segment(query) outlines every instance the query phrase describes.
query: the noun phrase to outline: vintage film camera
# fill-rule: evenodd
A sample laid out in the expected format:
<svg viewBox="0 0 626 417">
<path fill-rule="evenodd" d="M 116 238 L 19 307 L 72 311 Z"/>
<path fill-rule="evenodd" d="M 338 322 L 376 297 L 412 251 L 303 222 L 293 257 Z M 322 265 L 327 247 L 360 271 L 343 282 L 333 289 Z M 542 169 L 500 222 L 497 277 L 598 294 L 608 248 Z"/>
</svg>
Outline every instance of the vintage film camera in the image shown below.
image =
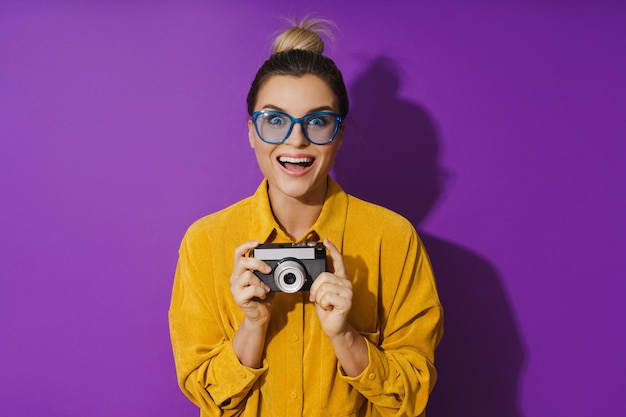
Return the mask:
<svg viewBox="0 0 626 417">
<path fill-rule="evenodd" d="M 258 271 L 253 272 L 274 291 L 292 293 L 309 290 L 313 282 L 321 273 L 326 271 L 326 248 L 322 243 L 312 242 L 297 244 L 289 243 L 263 244 L 253 249 L 252 257 L 262 260 L 273 269 L 269 274 L 264 274 Z"/>
</svg>

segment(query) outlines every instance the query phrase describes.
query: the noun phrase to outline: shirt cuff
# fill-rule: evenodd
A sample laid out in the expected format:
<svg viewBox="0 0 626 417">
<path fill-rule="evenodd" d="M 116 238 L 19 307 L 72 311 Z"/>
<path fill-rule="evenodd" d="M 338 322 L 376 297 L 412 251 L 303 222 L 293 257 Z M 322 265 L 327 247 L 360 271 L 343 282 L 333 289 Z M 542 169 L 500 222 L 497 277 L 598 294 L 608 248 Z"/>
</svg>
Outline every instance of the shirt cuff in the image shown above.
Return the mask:
<svg viewBox="0 0 626 417">
<path fill-rule="evenodd" d="M 206 389 L 217 405 L 223 405 L 230 404 L 232 407 L 232 401 L 244 398 L 261 375 L 268 370 L 268 364 L 264 358 L 262 367 L 257 369 L 248 367 L 242 364 L 237 356 L 231 343 L 228 343 L 220 354 L 214 358 L 211 368 L 214 378 L 217 383 L 210 385 Z"/>
<path fill-rule="evenodd" d="M 389 389 L 391 384 L 388 379 L 388 370 L 387 363 L 382 352 L 366 338 L 368 353 L 368 366 L 364 369 L 362 373 L 354 377 L 347 376 L 339 363 L 338 368 L 341 378 L 354 387 L 358 391 L 366 397 L 373 395 L 377 395 L 384 392 Z"/>
</svg>

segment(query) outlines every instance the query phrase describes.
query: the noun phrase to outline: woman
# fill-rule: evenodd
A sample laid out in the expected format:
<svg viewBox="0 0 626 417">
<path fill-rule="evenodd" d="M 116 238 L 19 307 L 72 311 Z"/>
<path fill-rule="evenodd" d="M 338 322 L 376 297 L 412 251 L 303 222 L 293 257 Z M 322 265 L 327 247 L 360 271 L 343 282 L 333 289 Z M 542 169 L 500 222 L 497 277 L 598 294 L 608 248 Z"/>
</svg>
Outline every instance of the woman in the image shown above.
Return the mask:
<svg viewBox="0 0 626 417">
<path fill-rule="evenodd" d="M 442 335 L 442 313 L 428 257 L 414 229 L 406 219 L 386 209 L 347 195 L 328 174 L 343 141 L 344 123 L 349 108 L 344 79 L 332 60 L 322 55 L 324 45 L 319 33 L 326 32 L 324 21 L 310 19 L 289 28 L 276 39 L 272 56 L 260 68 L 248 94 L 248 138 L 265 178 L 254 195 L 192 224 L 181 244 L 169 315 L 171 335 L 179 383 L 184 393 L 201 409 L 201 416 L 239 415 L 246 416 L 387 416 L 421 416 L 436 378 L 433 352 Z M 260 243 L 302 243 L 322 241 L 328 252 L 327 271 L 314 278 L 310 291 L 274 292 L 262 276 L 273 272 L 267 261 L 251 255 Z"/>
</svg>

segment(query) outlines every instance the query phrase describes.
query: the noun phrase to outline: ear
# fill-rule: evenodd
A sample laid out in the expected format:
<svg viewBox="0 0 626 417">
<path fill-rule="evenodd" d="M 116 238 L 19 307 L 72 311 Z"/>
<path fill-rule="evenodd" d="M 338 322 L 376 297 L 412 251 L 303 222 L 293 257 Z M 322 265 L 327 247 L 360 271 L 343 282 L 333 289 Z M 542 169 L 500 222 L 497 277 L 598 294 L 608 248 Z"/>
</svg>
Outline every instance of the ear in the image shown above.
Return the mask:
<svg viewBox="0 0 626 417">
<path fill-rule="evenodd" d="M 248 120 L 248 137 L 250 146 L 253 150 L 255 147 L 255 143 L 256 133 L 253 122 L 252 120 Z"/>
</svg>

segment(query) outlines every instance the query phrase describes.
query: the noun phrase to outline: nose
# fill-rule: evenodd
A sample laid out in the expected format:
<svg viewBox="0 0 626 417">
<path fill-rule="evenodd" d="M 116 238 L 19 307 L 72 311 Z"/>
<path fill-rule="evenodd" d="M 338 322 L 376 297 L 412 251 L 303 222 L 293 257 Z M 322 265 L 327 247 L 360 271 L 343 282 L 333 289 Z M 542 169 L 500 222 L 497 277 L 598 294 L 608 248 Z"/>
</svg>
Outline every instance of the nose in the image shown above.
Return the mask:
<svg viewBox="0 0 626 417">
<path fill-rule="evenodd" d="M 301 147 L 308 146 L 309 142 L 304 135 L 302 124 L 302 122 L 298 122 L 300 123 L 295 123 L 290 133 L 285 142 L 295 147 Z"/>
</svg>

